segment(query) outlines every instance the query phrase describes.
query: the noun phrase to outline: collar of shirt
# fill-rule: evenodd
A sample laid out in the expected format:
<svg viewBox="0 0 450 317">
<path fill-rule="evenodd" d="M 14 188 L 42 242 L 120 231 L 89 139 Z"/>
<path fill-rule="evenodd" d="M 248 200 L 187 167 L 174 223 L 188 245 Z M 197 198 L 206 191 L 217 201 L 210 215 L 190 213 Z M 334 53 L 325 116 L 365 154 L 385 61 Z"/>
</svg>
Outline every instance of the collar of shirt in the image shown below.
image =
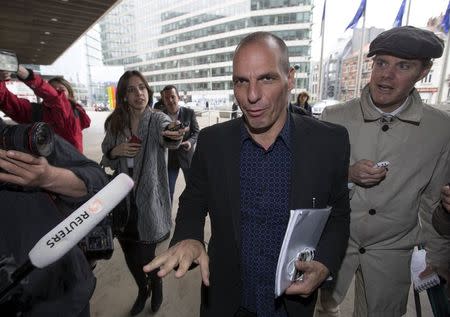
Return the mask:
<svg viewBox="0 0 450 317">
<path fill-rule="evenodd" d="M 290 134 L 291 126 L 293 125 L 293 121 L 292 114 L 288 111 L 286 109 L 287 113 L 287 118 L 285 123 L 277 138 L 273 144 L 272 144 L 268 150 L 269 151 L 271 150 L 277 139 L 281 139 L 289 151 L 291 151 L 290 138 Z M 261 147 L 251 136 L 248 131 L 246 127 L 245 117 L 244 116 L 242 121 L 240 129 L 241 133 L 240 132 L 241 138 L 241 147 L 245 141 L 249 140 L 259 147 Z"/>
<path fill-rule="evenodd" d="M 371 104 L 373 107 L 383 115 L 391 116 L 395 116 L 402 111 L 405 107 L 409 99 L 409 97 L 407 97 L 407 99 L 403 102 L 401 106 L 396 109 L 392 112 L 385 112 L 376 106 L 373 102 L 372 98 L 370 98 Z"/>
<path fill-rule="evenodd" d="M 398 112 L 394 111 L 396 117 L 400 120 L 406 122 L 415 124 L 419 123 L 423 115 L 423 103 L 417 90 L 414 88 L 402 106 L 400 107 Z M 372 102 L 369 90 L 369 86 L 367 84 L 363 90 L 361 94 L 360 103 L 363 117 L 365 121 L 375 121 L 379 120 L 382 116 L 382 114 Z"/>
<path fill-rule="evenodd" d="M 173 120 L 171 121 L 176 121 L 178 120 L 181 107 L 177 110 L 177 112 L 173 114 L 172 114 L 168 112 L 167 111 L 167 115 Z"/>
</svg>

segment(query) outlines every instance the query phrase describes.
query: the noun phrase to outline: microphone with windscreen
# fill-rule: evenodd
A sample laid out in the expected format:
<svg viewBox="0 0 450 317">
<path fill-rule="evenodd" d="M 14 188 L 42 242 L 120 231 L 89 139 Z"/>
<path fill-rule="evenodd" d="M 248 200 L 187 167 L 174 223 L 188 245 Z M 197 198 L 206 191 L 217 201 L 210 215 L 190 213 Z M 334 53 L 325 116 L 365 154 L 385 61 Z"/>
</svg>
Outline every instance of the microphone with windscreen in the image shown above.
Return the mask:
<svg viewBox="0 0 450 317">
<path fill-rule="evenodd" d="M 69 251 L 103 219 L 107 216 L 112 209 L 128 194 L 133 187 L 134 182 L 128 175 L 121 173 L 112 180 L 102 189 L 81 206 L 73 212 L 38 241 L 28 254 L 30 258 L 11 274 L 10 284 L 4 287 L 0 291 L 0 301 L 27 275 L 35 268 L 43 268 L 57 261 Z"/>
</svg>

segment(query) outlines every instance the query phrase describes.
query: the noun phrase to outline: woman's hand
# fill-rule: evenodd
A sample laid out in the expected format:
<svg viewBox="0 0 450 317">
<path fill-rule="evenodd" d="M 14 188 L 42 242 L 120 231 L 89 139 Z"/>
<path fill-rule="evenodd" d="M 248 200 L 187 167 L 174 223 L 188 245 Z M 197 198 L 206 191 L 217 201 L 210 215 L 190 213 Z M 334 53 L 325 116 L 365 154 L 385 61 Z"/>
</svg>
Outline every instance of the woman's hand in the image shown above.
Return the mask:
<svg viewBox="0 0 450 317">
<path fill-rule="evenodd" d="M 162 131 L 162 135 L 175 141 L 182 140 L 185 134 L 185 133 L 189 131 L 189 127 L 184 127 L 184 125 L 181 125 L 181 122 L 177 120 L 177 121 L 172 122 Z"/>
<path fill-rule="evenodd" d="M 111 157 L 114 158 L 119 156 L 128 157 L 134 157 L 139 151 L 141 147 L 141 144 L 137 143 L 133 143 L 125 142 L 114 147 L 110 153 Z"/>
</svg>

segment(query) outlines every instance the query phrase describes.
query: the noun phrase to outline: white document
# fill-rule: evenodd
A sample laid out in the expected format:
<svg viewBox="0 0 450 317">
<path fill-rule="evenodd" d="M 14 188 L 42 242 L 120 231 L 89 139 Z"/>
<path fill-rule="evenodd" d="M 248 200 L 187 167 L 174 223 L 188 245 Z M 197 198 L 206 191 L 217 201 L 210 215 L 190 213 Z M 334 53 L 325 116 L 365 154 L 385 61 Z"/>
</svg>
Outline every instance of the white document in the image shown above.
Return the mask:
<svg viewBox="0 0 450 317">
<path fill-rule="evenodd" d="M 280 252 L 277 267 L 275 281 L 275 297 L 282 295 L 286 289 L 290 286 L 295 279 L 295 263 L 300 253 L 306 250 L 310 251 L 314 251 L 319 241 L 328 218 L 331 211 L 331 206 L 323 209 L 305 209 L 291 210 L 290 218 Z"/>
<path fill-rule="evenodd" d="M 411 262 L 411 277 L 414 287 L 416 291 L 420 292 L 429 288 L 440 284 L 439 276 L 435 273 L 434 273 L 423 278 L 419 278 L 419 274 L 426 269 L 426 251 L 423 249 L 419 250 L 415 248 L 412 255 Z"/>
</svg>

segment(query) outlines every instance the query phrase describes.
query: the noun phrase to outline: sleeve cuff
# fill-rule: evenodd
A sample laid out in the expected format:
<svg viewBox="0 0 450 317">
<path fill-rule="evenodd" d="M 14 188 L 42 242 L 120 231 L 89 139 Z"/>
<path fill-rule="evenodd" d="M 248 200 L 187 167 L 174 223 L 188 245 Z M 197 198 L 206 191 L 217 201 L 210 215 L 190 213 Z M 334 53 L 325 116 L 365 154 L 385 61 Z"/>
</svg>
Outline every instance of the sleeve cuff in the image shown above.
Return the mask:
<svg viewBox="0 0 450 317">
<path fill-rule="evenodd" d="M 27 77 L 25 79 L 21 79 L 18 75 L 17 77 L 19 80 L 24 82 L 27 81 L 34 80 L 35 78 L 34 73 L 32 69 L 26 68 L 27 69 L 29 73 Z"/>
</svg>

